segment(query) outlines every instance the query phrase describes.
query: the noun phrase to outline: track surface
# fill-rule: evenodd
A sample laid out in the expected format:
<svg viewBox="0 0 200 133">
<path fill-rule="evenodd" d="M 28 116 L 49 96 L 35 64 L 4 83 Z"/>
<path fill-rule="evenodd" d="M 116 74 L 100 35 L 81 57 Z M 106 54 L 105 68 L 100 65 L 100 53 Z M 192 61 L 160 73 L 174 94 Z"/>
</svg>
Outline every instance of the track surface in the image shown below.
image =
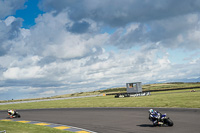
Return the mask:
<svg viewBox="0 0 200 133">
<path fill-rule="evenodd" d="M 69 125 L 86 129 L 100 133 L 158 133 L 200 133 L 200 109 L 171 109 L 163 108 L 155 109 L 162 113 L 166 113 L 172 119 L 174 123 L 174 127 L 152 127 L 152 123 L 148 119 L 148 108 L 68 108 L 64 109 L 49 109 L 27 110 L 18 110 L 22 117 L 19 119 L 27 120 L 47 122 L 60 124 Z M 0 111 L 0 119 L 7 118 L 7 111 Z"/>
</svg>

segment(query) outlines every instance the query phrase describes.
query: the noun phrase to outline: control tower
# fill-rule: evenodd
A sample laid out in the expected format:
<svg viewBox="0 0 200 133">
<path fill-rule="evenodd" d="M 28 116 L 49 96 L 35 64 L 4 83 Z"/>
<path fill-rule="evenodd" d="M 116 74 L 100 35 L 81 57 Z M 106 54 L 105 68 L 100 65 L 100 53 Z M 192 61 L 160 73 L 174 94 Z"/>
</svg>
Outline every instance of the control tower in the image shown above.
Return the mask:
<svg viewBox="0 0 200 133">
<path fill-rule="evenodd" d="M 134 82 L 132 83 L 126 83 L 127 93 L 135 93 L 142 92 L 142 83 L 140 82 Z"/>
</svg>

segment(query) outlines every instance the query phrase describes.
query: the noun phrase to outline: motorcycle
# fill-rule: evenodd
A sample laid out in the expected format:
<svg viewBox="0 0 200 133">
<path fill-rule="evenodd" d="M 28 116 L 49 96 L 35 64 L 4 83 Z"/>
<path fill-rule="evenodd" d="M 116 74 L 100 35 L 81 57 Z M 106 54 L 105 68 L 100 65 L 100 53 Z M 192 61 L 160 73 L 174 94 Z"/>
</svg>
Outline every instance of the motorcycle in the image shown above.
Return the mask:
<svg viewBox="0 0 200 133">
<path fill-rule="evenodd" d="M 13 115 L 9 112 L 8 113 L 9 117 L 12 118 L 20 118 L 21 117 L 19 113 L 15 111 Z"/>
<path fill-rule="evenodd" d="M 162 115 L 161 114 L 160 119 L 159 117 L 156 124 L 154 123 L 154 126 L 158 125 L 159 126 L 168 125 L 169 126 L 173 126 L 174 124 L 172 120 L 168 117 L 167 117 L 166 113 Z M 153 120 L 152 121 L 151 119 L 149 120 L 153 122 Z"/>
</svg>

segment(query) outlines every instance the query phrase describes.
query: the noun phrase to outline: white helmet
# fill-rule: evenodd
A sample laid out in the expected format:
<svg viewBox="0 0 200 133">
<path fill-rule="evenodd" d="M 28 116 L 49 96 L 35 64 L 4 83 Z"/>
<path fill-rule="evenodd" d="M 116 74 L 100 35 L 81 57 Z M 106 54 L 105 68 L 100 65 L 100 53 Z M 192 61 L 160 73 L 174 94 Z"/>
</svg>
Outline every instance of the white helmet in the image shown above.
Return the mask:
<svg viewBox="0 0 200 133">
<path fill-rule="evenodd" d="M 12 110 L 8 110 L 8 113 L 12 113 Z"/>
<path fill-rule="evenodd" d="M 153 109 L 149 109 L 149 113 L 153 113 L 155 111 Z"/>
</svg>

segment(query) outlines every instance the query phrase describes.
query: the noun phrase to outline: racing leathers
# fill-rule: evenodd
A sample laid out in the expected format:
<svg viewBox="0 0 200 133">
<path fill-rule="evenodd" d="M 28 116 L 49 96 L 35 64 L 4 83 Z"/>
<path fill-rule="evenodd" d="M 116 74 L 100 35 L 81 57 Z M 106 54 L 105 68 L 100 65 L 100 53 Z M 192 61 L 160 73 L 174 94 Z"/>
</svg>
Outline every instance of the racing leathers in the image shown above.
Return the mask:
<svg viewBox="0 0 200 133">
<path fill-rule="evenodd" d="M 149 113 L 149 118 L 153 123 L 153 125 L 157 125 L 160 120 L 162 114 L 159 112 L 154 110 L 153 112 Z"/>
<path fill-rule="evenodd" d="M 8 110 L 8 115 L 12 118 L 15 114 L 16 116 L 16 111 L 14 110 Z"/>
</svg>

